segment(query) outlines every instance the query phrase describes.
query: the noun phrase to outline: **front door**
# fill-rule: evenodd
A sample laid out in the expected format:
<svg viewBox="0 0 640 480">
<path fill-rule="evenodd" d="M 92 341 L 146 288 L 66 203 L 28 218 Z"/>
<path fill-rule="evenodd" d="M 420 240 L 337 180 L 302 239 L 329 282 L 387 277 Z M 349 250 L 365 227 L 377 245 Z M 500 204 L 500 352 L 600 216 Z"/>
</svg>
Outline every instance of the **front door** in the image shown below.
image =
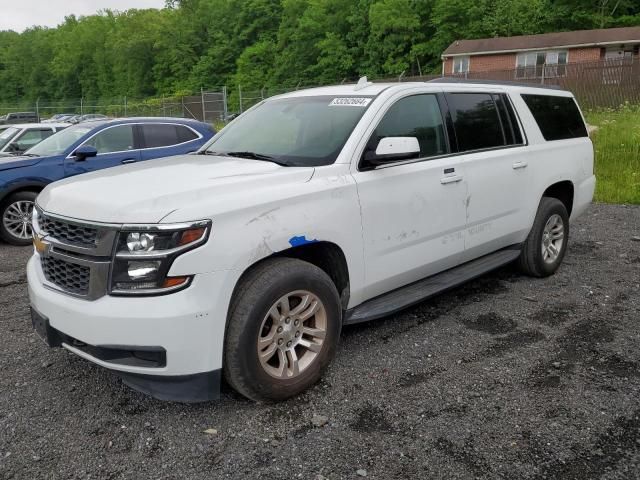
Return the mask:
<svg viewBox="0 0 640 480">
<path fill-rule="evenodd" d="M 418 94 L 399 99 L 387 111 L 372 135 L 367 148 L 375 149 L 380 139 L 387 137 L 417 137 L 420 144 L 419 159 L 384 165 L 365 171 L 361 169 L 354 173 L 361 205 L 365 268 L 366 298 L 371 298 L 456 265 L 464 250 L 466 216 L 465 205 L 467 190 L 463 165 L 458 157 L 447 156 L 449 149 L 445 127 L 436 94 Z"/>
<path fill-rule="evenodd" d="M 140 159 L 140 152 L 137 147 L 134 132 L 134 125 L 124 125 L 113 126 L 102 130 L 82 144 L 95 147 L 98 152 L 97 156 L 88 158 L 82 161 L 78 161 L 71 155 L 65 161 L 65 176 L 70 176 L 139 161 Z"/>
</svg>

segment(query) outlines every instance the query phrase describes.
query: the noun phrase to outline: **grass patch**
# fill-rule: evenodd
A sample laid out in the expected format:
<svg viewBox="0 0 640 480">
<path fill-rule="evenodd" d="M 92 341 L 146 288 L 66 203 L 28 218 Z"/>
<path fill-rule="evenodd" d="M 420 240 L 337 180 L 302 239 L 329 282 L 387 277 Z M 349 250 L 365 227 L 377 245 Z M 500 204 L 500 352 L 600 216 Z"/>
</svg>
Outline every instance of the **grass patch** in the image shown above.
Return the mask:
<svg viewBox="0 0 640 480">
<path fill-rule="evenodd" d="M 588 124 L 599 128 L 592 134 L 596 153 L 595 170 L 597 181 L 595 200 L 600 202 L 613 203 L 640 204 L 640 106 L 623 105 L 620 109 L 592 111 L 585 114 Z"/>
</svg>

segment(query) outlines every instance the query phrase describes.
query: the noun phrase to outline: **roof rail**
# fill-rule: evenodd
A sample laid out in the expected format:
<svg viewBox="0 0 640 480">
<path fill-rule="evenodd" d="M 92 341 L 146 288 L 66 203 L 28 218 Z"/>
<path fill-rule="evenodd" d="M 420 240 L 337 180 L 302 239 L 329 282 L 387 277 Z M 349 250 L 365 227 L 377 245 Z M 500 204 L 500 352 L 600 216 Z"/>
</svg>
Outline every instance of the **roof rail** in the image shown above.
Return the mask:
<svg viewBox="0 0 640 480">
<path fill-rule="evenodd" d="M 549 85 L 535 84 L 523 82 L 511 81 L 501 81 L 485 79 L 469 79 L 457 77 L 442 77 L 427 81 L 427 83 L 456 83 L 467 84 L 490 85 L 519 86 L 521 87 L 538 88 L 556 90 L 565 90 L 558 85 Z"/>
</svg>

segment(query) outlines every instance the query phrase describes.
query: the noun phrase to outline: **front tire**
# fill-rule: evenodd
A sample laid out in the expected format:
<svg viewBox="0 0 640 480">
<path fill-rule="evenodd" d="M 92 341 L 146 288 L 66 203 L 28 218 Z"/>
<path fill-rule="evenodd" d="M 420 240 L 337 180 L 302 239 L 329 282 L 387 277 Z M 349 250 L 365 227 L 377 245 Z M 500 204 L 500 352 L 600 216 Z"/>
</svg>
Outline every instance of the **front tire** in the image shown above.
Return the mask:
<svg viewBox="0 0 640 480">
<path fill-rule="evenodd" d="M 0 238 L 10 244 L 20 246 L 30 245 L 32 242 L 32 225 L 31 220 L 37 192 L 24 191 L 13 194 L 0 204 Z"/>
<path fill-rule="evenodd" d="M 563 203 L 559 199 L 548 197 L 543 197 L 540 203 L 532 229 L 523 247 L 519 260 L 520 269 L 526 274 L 536 277 L 545 277 L 553 274 L 561 264 L 567 249 L 569 234 L 569 216 Z"/>
<path fill-rule="evenodd" d="M 338 292 L 330 277 L 321 269 L 307 262 L 286 258 L 275 258 L 264 261 L 242 279 L 232 300 L 225 340 L 224 374 L 227 381 L 236 391 L 248 398 L 258 401 L 278 401 L 297 395 L 317 382 L 335 354 L 341 329 L 342 311 Z"/>
</svg>

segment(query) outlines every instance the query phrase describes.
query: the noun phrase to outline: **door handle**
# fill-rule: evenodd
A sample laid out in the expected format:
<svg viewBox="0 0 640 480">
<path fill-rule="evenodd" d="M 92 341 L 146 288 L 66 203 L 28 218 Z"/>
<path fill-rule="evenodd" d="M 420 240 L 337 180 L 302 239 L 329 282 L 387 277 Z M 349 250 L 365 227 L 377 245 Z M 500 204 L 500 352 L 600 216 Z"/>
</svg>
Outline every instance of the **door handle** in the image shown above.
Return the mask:
<svg viewBox="0 0 640 480">
<path fill-rule="evenodd" d="M 127 164 L 134 163 L 138 160 L 134 158 L 129 158 L 121 161 L 121 164 Z"/>
<path fill-rule="evenodd" d="M 520 169 L 525 168 L 528 166 L 528 162 L 524 161 L 520 161 L 522 162 L 517 162 L 512 164 L 513 169 Z"/>
<path fill-rule="evenodd" d="M 461 175 L 447 175 L 449 176 L 442 177 L 440 181 L 440 183 L 444 185 L 447 184 L 460 182 L 463 178 Z"/>
</svg>

